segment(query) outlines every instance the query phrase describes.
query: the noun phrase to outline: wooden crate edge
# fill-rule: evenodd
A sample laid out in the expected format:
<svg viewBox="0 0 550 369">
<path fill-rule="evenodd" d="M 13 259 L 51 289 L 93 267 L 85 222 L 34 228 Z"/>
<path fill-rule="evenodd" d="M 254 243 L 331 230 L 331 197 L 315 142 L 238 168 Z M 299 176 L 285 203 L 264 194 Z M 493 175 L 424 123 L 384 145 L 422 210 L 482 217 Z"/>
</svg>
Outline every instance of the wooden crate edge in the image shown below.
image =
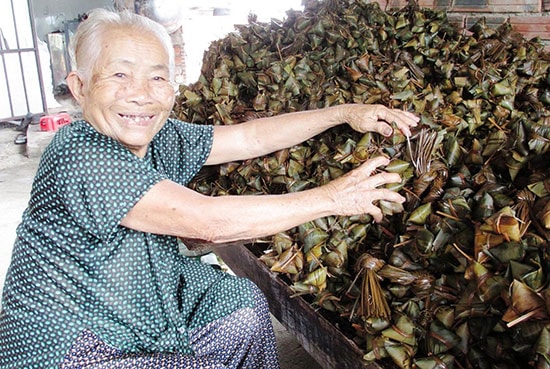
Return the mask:
<svg viewBox="0 0 550 369">
<path fill-rule="evenodd" d="M 243 244 L 239 244 L 218 249 L 214 251 L 235 274 L 251 279 L 261 289 L 268 299 L 271 312 L 289 331 L 295 335 L 298 341 L 311 356 L 325 369 L 378 369 L 381 367 L 375 364 L 367 365 L 362 360 L 363 353 L 354 343 L 322 316 L 316 312 L 302 297 L 291 297 L 292 291 L 289 286 L 282 281 Z"/>
</svg>

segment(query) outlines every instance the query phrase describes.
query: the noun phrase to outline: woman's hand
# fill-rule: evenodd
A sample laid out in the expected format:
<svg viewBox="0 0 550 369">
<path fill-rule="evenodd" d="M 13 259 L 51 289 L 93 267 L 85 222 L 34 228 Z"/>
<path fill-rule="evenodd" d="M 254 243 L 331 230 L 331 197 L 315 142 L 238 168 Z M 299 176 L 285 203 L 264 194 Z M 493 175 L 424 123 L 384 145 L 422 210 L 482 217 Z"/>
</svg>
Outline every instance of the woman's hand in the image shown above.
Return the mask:
<svg viewBox="0 0 550 369">
<path fill-rule="evenodd" d="M 389 164 L 389 159 L 385 157 L 380 156 L 367 161 L 355 169 L 323 186 L 326 191 L 326 195 L 334 202 L 334 212 L 338 215 L 343 215 L 348 216 L 360 214 L 370 214 L 376 222 L 380 222 L 383 218 L 383 214 L 380 208 L 375 205 L 376 201 L 383 200 L 399 203 L 403 203 L 406 199 L 396 192 L 389 189 L 377 187 L 390 183 L 397 183 L 401 181 L 401 177 L 395 173 L 381 172 L 374 174 L 378 167 Z"/>
<path fill-rule="evenodd" d="M 418 125 L 419 118 L 413 114 L 404 110 L 392 109 L 382 105 L 356 104 L 346 104 L 335 107 L 338 109 L 338 117 L 339 121 L 348 123 L 354 129 L 359 132 L 365 133 L 370 131 L 375 132 L 387 137 L 393 135 L 393 130 L 392 123 L 398 127 L 404 135 L 408 136 L 412 135 L 410 129 Z"/>
</svg>

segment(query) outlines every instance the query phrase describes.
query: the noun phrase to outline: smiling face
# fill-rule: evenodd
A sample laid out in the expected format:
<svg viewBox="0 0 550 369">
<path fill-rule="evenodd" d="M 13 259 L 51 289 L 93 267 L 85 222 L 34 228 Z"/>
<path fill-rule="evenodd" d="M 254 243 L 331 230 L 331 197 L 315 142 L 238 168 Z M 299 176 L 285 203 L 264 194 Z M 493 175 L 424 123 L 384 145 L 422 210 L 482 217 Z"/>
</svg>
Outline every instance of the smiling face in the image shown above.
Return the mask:
<svg viewBox="0 0 550 369">
<path fill-rule="evenodd" d="M 143 157 L 151 140 L 165 123 L 172 109 L 176 93 L 170 81 L 169 55 L 160 42 L 153 34 L 126 28 L 117 28 L 103 33 L 101 45 L 102 49 L 89 79 L 85 79 L 76 72 L 71 72 L 67 79 L 70 89 L 82 108 L 83 116 L 97 131 L 119 141 L 137 156 Z"/>
</svg>

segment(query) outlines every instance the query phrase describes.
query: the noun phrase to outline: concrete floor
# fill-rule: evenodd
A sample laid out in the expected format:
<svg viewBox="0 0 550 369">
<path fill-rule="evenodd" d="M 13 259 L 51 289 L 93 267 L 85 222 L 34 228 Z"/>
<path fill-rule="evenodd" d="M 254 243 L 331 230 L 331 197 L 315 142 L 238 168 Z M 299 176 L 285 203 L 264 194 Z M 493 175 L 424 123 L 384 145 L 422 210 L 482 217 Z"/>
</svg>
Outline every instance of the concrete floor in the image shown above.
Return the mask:
<svg viewBox="0 0 550 369">
<path fill-rule="evenodd" d="M 0 125 L 0 252 L 0 291 L 3 285 L 6 271 L 9 265 L 13 243 L 15 238 L 15 230 L 28 201 L 33 178 L 37 168 L 40 155 L 53 135 L 48 132 L 40 132 L 38 125 L 34 124 L 29 127 L 26 145 L 15 145 L 14 141 L 21 132 L 17 131 L 14 126 Z M 322 368 L 303 348 L 294 337 L 283 325 L 273 318 L 273 322 L 280 354 L 281 369 L 318 369 Z"/>
</svg>

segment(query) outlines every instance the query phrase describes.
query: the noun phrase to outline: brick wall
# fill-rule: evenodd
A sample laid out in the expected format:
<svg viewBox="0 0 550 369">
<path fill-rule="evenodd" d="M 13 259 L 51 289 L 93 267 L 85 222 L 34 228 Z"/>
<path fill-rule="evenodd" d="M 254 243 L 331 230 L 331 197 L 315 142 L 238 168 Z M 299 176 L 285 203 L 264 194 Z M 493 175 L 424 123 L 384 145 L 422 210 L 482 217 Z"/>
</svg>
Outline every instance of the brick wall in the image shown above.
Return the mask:
<svg viewBox="0 0 550 369">
<path fill-rule="evenodd" d="M 170 34 L 174 48 L 175 56 L 175 82 L 182 84 L 186 79 L 187 70 L 186 68 L 185 45 L 182 28 L 181 27 L 174 32 Z"/>
<path fill-rule="evenodd" d="M 446 10 L 451 21 L 462 27 L 469 27 L 482 17 L 485 17 L 488 25 L 496 27 L 509 19 L 513 29 L 521 33 L 527 38 L 539 37 L 544 44 L 550 46 L 550 0 L 418 0 L 418 6 L 436 9 L 442 9 Z M 408 4 L 408 0 L 377 0 L 382 8 L 400 8 Z"/>
</svg>

